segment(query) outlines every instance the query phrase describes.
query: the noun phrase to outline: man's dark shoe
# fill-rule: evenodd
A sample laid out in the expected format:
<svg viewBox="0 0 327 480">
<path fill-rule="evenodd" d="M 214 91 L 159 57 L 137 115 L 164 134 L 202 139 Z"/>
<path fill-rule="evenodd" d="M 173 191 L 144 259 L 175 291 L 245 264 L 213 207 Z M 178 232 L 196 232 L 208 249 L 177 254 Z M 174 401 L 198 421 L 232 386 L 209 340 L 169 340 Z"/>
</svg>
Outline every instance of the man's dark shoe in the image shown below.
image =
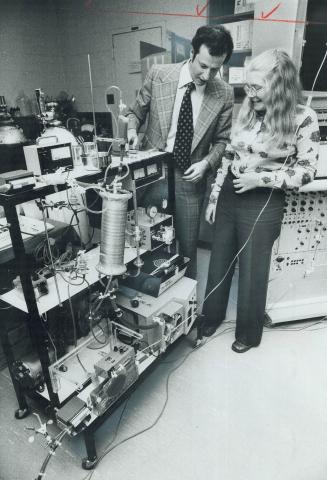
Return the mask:
<svg viewBox="0 0 327 480">
<path fill-rule="evenodd" d="M 240 342 L 237 340 L 233 342 L 232 347 L 231 347 L 234 352 L 239 353 L 244 353 L 250 349 L 253 348 L 253 345 L 246 345 L 241 342 Z"/>
</svg>

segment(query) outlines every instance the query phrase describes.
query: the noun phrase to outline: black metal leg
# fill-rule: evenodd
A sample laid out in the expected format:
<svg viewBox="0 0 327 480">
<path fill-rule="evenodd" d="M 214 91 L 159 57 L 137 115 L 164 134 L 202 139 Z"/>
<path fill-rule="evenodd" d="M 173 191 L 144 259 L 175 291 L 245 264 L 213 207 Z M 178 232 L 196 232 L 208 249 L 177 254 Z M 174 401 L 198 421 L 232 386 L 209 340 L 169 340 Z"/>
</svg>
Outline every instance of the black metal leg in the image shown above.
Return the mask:
<svg viewBox="0 0 327 480">
<path fill-rule="evenodd" d="M 8 328 L 5 323 L 4 330 L 5 331 L 1 331 L 0 334 L 2 346 L 7 361 L 12 382 L 16 396 L 19 408 L 15 412 L 15 418 L 18 419 L 25 418 L 29 413 L 29 408 L 27 404 L 26 399 L 19 384 L 13 375 L 11 369 L 11 367 L 15 359 L 9 342 L 8 335 Z"/>
<path fill-rule="evenodd" d="M 97 462 L 97 456 L 95 442 L 94 433 L 93 429 L 88 428 L 82 433 L 84 434 L 84 438 L 87 455 L 87 457 L 82 460 L 82 465 L 83 469 L 89 470 L 94 468 Z"/>
<path fill-rule="evenodd" d="M 18 419 L 22 419 L 29 415 L 30 411 L 29 407 L 26 401 L 26 399 L 19 385 L 15 379 L 11 376 L 13 385 L 15 392 L 19 408 L 15 410 L 15 418 Z"/>
<path fill-rule="evenodd" d="M 203 330 L 205 318 L 204 315 L 200 314 L 197 317 L 196 321 L 197 335 L 196 344 L 200 343 L 202 341 L 203 337 Z"/>
<path fill-rule="evenodd" d="M 15 392 L 18 404 L 20 410 L 24 410 L 28 409 L 28 405 L 27 404 L 26 399 L 19 385 L 15 379 L 11 376 L 13 385 Z"/>
</svg>

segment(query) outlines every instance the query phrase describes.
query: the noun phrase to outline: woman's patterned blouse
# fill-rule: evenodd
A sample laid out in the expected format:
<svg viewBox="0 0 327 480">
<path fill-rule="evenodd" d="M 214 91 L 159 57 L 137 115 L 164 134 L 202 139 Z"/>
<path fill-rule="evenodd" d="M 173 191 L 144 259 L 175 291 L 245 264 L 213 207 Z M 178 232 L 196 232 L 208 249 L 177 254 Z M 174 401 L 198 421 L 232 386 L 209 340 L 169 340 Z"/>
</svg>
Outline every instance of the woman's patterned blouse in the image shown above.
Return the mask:
<svg viewBox="0 0 327 480">
<path fill-rule="evenodd" d="M 258 119 L 252 129 L 245 129 L 232 135 L 232 141 L 226 148 L 221 165 L 217 172 L 216 180 L 212 187 L 209 203 L 216 203 L 222 186 L 229 167 L 236 177 L 240 177 L 242 173 L 254 172 L 258 174 L 259 186 L 285 189 L 298 188 L 312 181 L 315 175 L 318 156 L 320 137 L 316 113 L 310 108 L 299 104 L 296 119 L 297 129 L 292 141 L 279 146 L 268 146 L 263 135 L 265 131 L 264 117 Z"/>
</svg>

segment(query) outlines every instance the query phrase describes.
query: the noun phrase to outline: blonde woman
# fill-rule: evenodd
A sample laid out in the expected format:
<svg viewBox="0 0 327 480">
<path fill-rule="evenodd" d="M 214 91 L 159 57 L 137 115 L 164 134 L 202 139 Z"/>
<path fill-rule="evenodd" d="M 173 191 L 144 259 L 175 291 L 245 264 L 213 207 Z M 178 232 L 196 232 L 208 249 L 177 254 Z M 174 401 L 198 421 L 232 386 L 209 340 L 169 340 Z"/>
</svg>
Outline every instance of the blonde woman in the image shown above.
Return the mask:
<svg viewBox="0 0 327 480">
<path fill-rule="evenodd" d="M 206 213 L 208 223 L 215 223 L 215 229 L 203 313 L 205 317 L 204 336 L 211 336 L 225 317 L 234 266 L 238 257 L 239 263 L 239 280 L 235 342 L 231 346 L 235 352 L 242 353 L 260 344 L 263 328 L 269 270 L 272 245 L 279 234 L 282 222 L 285 190 L 298 188 L 314 179 L 317 161 L 320 136 L 315 112 L 303 104 L 300 81 L 295 67 L 287 53 L 276 49 L 263 52 L 249 63 L 246 70 L 245 99 L 238 116 L 231 142 L 227 147 L 214 183 Z"/>
</svg>

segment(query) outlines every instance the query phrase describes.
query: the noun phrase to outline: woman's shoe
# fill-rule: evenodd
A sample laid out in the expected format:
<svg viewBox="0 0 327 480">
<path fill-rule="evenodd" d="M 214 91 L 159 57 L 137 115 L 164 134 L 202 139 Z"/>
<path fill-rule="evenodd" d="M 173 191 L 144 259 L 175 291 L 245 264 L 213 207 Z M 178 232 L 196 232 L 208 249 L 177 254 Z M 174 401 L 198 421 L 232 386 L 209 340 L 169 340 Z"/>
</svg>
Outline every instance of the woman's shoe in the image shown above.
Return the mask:
<svg viewBox="0 0 327 480">
<path fill-rule="evenodd" d="M 253 345 L 246 345 L 237 340 L 235 340 L 232 345 L 232 350 L 237 353 L 243 353 L 247 351 L 253 347 Z"/>
</svg>

